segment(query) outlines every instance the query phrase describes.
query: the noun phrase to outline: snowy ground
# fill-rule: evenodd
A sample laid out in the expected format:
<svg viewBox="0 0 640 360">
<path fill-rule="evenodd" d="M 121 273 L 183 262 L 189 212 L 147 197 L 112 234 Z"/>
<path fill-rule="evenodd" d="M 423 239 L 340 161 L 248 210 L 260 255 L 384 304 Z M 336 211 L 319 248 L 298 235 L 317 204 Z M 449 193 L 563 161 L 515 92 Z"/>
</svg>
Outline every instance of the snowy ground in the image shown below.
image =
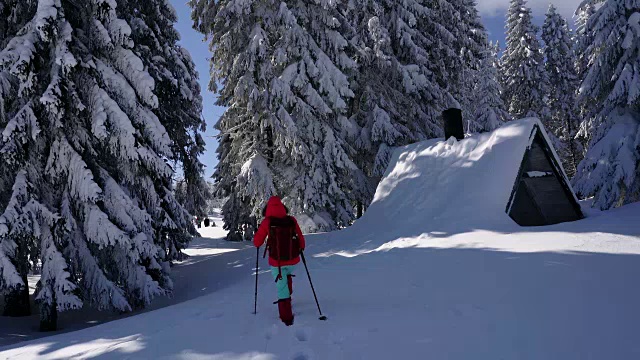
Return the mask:
<svg viewBox="0 0 640 360">
<path fill-rule="evenodd" d="M 216 254 L 216 241 L 196 247 L 203 255 L 177 269 L 178 277 L 189 275 L 189 281 L 177 281 L 184 291 L 173 301 L 181 303 L 86 329 L 1 347 L 0 358 L 15 359 L 122 359 L 393 359 L 621 359 L 640 359 L 640 288 L 637 282 L 640 269 L 640 203 L 603 213 L 591 212 L 585 220 L 546 227 L 522 228 L 514 225 L 504 213 L 504 206 L 494 202 L 501 187 L 484 184 L 492 179 L 468 169 L 487 160 L 484 155 L 474 159 L 464 158 L 458 146 L 488 147 L 485 153 L 502 152 L 500 135 L 480 139 L 479 143 L 427 143 L 403 149 L 395 158 L 365 216 L 345 231 L 308 236 L 307 258 L 326 322 L 320 320 L 302 264 L 298 269 L 293 295 L 296 323 L 286 328 L 277 318 L 274 282 L 266 272 L 266 260 L 260 259 L 258 313 L 253 314 L 255 248 L 246 248 Z M 459 163 L 474 184 L 461 189 L 465 180 L 452 170 Z M 447 176 L 434 183 L 433 173 Z M 441 204 L 462 209 L 445 211 Z M 505 176 L 494 166 L 500 181 Z M 503 212 L 492 213 L 494 206 Z"/>
<path fill-rule="evenodd" d="M 255 251 L 247 249 L 210 256 L 215 258 L 197 262 L 198 283 L 211 278 L 210 288 L 191 285 L 189 300 L 180 304 L 82 330 L 22 343 L 3 348 L 0 357 L 9 359 L 124 358 L 227 359 L 387 359 L 391 358 L 482 359 L 640 359 L 640 290 L 637 285 L 637 276 L 640 272 L 640 223 L 625 227 L 615 225 L 640 217 L 640 203 L 581 221 L 586 231 L 574 232 L 579 223 L 561 225 L 535 233 L 502 234 L 480 230 L 448 237 L 435 234 L 393 241 L 373 247 L 363 241 L 338 255 L 336 250 L 349 241 L 336 233 L 310 237 L 308 250 L 310 267 L 323 311 L 330 319 L 325 322 L 317 321 L 317 310 L 302 268 L 298 270 L 294 292 L 294 308 L 298 314 L 294 326 L 288 329 L 277 320 L 273 283 L 267 274 L 261 273 L 258 314 L 253 316 L 253 279 L 251 272 Z M 370 249 L 357 255 L 356 247 Z"/>
</svg>

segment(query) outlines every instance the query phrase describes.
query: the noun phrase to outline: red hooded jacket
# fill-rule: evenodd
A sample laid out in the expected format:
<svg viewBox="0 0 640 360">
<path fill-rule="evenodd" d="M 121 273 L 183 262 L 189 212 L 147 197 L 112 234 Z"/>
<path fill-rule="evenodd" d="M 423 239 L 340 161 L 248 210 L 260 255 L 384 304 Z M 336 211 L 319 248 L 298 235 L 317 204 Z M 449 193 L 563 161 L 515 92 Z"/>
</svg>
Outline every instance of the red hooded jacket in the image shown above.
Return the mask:
<svg viewBox="0 0 640 360">
<path fill-rule="evenodd" d="M 254 237 L 254 244 L 257 248 L 263 245 L 269 233 L 270 221 L 269 217 L 283 218 L 287 216 L 286 210 L 279 197 L 274 196 L 269 199 L 267 204 L 265 218 L 261 223 Z M 279 261 L 269 256 L 269 265 L 274 267 L 295 265 L 299 263 L 301 257 L 297 256 L 296 258 L 285 261 Z M 301 250 L 304 250 L 306 245 L 304 237 L 298 224 L 296 219 L 292 217 L 295 223 L 297 236 L 300 242 L 300 246 Z"/>
</svg>

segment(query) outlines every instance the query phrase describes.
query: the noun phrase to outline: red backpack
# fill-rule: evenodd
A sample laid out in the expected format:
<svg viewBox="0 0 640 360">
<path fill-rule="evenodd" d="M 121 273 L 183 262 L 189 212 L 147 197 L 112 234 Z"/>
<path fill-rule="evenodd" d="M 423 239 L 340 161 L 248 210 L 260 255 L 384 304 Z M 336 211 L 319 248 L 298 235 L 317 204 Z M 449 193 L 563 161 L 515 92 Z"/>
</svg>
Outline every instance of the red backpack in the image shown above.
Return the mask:
<svg viewBox="0 0 640 360">
<path fill-rule="evenodd" d="M 294 259 L 300 255 L 300 242 L 296 233 L 296 225 L 294 219 L 289 216 L 283 218 L 269 217 L 269 223 L 270 227 L 267 242 L 263 256 L 266 256 L 267 249 L 269 252 L 269 256 L 274 259 L 280 261 L 286 261 Z"/>
</svg>

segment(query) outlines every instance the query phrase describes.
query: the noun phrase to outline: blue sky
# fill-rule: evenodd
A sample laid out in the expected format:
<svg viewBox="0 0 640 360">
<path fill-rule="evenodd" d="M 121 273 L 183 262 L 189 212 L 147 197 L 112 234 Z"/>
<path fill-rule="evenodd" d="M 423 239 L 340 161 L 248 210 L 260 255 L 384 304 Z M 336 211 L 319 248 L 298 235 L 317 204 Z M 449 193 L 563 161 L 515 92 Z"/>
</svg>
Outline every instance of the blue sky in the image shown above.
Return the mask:
<svg viewBox="0 0 640 360">
<path fill-rule="evenodd" d="M 181 43 L 191 54 L 200 77 L 200 83 L 203 90 L 204 108 L 204 117 L 207 122 L 207 130 L 204 136 L 207 143 L 207 149 L 201 160 L 206 165 L 205 174 L 207 178 L 211 176 L 217 163 L 216 152 L 217 142 L 214 136 L 218 133 L 212 128 L 225 109 L 214 105 L 215 95 L 206 90 L 209 79 L 209 59 L 210 55 L 207 43 L 203 42 L 203 36 L 191 28 L 190 9 L 186 4 L 187 0 L 169 0 L 176 9 L 179 17 L 176 27 L 182 38 Z M 476 0 L 485 25 L 489 33 L 490 40 L 504 42 L 504 25 L 506 11 L 509 5 L 509 0 Z M 581 0 L 529 0 L 527 5 L 532 8 L 536 24 L 541 26 L 549 3 L 555 4 L 563 15 L 570 19 Z"/>
</svg>

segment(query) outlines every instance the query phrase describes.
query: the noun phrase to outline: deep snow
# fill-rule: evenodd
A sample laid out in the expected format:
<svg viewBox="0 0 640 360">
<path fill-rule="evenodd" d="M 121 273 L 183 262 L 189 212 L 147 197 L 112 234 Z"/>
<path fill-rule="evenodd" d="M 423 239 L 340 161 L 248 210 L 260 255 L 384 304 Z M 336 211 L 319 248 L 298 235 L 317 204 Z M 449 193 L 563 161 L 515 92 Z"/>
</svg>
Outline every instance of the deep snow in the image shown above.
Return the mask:
<svg viewBox="0 0 640 360">
<path fill-rule="evenodd" d="M 605 212 L 589 211 L 586 220 L 544 227 L 525 228 L 515 225 L 504 212 L 514 171 L 505 164 L 518 158 L 527 124 L 521 124 L 459 142 L 430 141 L 398 149 L 366 215 L 344 231 L 308 236 L 307 258 L 326 322 L 320 321 L 302 263 L 298 269 L 293 294 L 296 323 L 286 328 L 276 317 L 275 288 L 264 259 L 260 259 L 258 313 L 253 315 L 254 268 L 256 250 L 249 247 L 215 254 L 216 240 L 200 240 L 197 251 L 211 253 L 181 267 L 190 280 L 176 281 L 184 288 L 183 303 L 74 332 L 48 337 L 0 348 L 0 358 L 43 359 L 83 358 L 270 359 L 577 359 L 639 359 L 640 353 L 640 291 L 637 284 L 640 267 L 640 203 Z"/>
</svg>

